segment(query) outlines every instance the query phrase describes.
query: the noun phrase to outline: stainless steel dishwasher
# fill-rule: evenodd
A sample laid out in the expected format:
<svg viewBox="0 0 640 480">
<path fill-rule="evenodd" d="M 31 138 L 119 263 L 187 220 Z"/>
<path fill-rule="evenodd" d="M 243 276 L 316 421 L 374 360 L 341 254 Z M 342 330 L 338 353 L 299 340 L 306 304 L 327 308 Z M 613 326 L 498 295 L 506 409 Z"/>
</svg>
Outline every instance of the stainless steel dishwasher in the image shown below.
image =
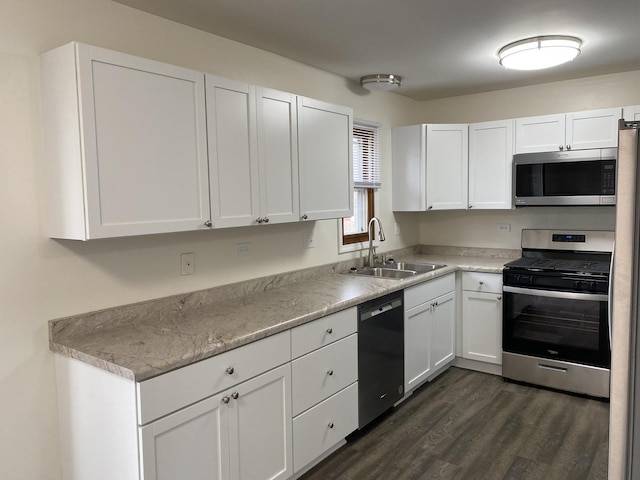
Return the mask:
<svg viewBox="0 0 640 480">
<path fill-rule="evenodd" d="M 359 317 L 358 326 L 358 356 L 359 428 L 362 428 L 389 408 L 402 398 L 404 381 L 404 321 L 403 292 L 399 291 L 362 304 L 358 308 Z"/>
</svg>

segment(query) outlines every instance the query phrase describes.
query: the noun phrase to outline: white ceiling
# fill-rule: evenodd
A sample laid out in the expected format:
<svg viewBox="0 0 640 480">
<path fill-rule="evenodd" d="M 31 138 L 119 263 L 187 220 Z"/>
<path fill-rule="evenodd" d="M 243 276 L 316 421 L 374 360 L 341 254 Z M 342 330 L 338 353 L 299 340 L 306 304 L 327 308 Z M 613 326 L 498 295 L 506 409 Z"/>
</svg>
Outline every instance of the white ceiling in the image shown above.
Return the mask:
<svg viewBox="0 0 640 480">
<path fill-rule="evenodd" d="M 630 70 L 640 70 L 640 0 L 262 0 L 115 0 L 121 3 L 206 31 L 356 80 L 365 74 L 394 73 L 402 76 L 402 86 L 396 92 L 418 100 L 425 100 Z M 498 64 L 497 53 L 502 46 L 517 40 L 540 35 L 573 35 L 583 40 L 582 54 L 571 63 L 538 72 L 507 71 Z"/>
</svg>

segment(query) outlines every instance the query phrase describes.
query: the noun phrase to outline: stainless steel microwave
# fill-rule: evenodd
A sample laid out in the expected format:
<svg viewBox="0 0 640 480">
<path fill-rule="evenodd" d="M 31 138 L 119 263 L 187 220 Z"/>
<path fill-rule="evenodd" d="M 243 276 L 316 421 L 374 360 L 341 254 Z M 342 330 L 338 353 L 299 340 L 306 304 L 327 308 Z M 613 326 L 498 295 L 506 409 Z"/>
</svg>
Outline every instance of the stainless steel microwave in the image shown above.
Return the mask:
<svg viewBox="0 0 640 480">
<path fill-rule="evenodd" d="M 519 154 L 514 155 L 513 168 L 513 193 L 515 206 L 568 205 L 616 205 L 616 166 L 617 148 L 612 148 Z"/>
</svg>

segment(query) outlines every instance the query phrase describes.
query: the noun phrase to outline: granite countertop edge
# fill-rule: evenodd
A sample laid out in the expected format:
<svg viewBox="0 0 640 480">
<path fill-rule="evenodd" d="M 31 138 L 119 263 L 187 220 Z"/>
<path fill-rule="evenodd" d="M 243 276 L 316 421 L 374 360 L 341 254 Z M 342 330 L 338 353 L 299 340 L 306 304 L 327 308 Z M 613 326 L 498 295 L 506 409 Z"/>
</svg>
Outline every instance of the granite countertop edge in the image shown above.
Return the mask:
<svg viewBox="0 0 640 480">
<path fill-rule="evenodd" d="M 50 339 L 48 348 L 55 353 L 78 360 L 129 380 L 140 382 L 242 346 L 384 295 L 458 271 L 470 271 L 488 273 L 502 273 L 503 265 L 513 259 L 509 257 L 487 257 L 415 253 L 402 256 L 401 261 L 446 264 L 443 268 L 401 280 L 367 277 L 324 271 L 288 285 L 278 286 L 265 291 L 182 310 L 170 309 L 150 312 L 142 311 L 136 321 L 131 323 L 97 326 L 93 331 L 76 333 L 71 327 L 66 333 L 63 323 L 67 320 L 79 321 L 83 316 L 49 321 Z"/>
</svg>

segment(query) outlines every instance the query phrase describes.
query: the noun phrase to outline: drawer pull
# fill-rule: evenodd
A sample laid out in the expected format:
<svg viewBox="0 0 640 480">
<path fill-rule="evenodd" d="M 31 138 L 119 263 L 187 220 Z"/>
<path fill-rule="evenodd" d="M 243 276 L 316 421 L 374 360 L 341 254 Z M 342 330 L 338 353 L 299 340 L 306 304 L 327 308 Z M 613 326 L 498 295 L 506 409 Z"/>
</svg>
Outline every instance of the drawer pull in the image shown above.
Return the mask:
<svg viewBox="0 0 640 480">
<path fill-rule="evenodd" d="M 327 334 L 332 334 L 333 332 L 333 330 L 330 326 L 326 331 Z"/>
<path fill-rule="evenodd" d="M 226 373 L 230 375 L 232 375 L 234 372 L 235 371 L 233 367 L 229 367 L 226 369 Z"/>
<path fill-rule="evenodd" d="M 331 422 L 328 424 L 328 428 L 332 429 L 334 428 L 334 424 L 335 423 Z"/>
<path fill-rule="evenodd" d="M 231 396 L 234 400 L 239 398 L 239 393 L 237 392 L 233 392 L 231 395 Z"/>
<path fill-rule="evenodd" d="M 481 285 L 481 286 L 485 283 L 483 281 L 479 281 L 479 285 Z"/>
<path fill-rule="evenodd" d="M 332 376 L 334 372 L 333 371 L 332 369 L 331 369 L 327 371 L 327 374 L 330 376 Z"/>
<path fill-rule="evenodd" d="M 222 398 L 223 403 L 228 404 L 230 402 L 230 398 L 227 396 L 226 396 Z"/>
<path fill-rule="evenodd" d="M 498 296 L 497 299 L 498 301 L 502 300 L 502 296 Z"/>
</svg>

